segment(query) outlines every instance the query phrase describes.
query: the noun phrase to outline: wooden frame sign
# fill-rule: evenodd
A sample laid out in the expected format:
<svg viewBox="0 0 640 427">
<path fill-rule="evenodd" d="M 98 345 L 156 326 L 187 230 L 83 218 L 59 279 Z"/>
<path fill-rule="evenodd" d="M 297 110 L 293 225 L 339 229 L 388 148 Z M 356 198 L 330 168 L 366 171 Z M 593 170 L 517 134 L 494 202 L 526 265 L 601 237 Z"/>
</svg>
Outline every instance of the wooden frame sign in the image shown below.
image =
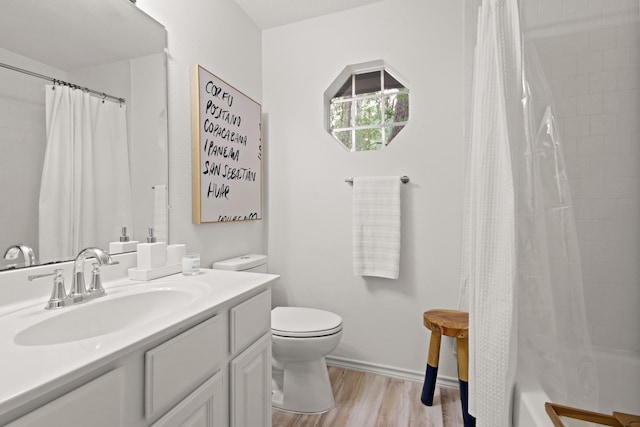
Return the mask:
<svg viewBox="0 0 640 427">
<path fill-rule="evenodd" d="M 193 222 L 197 223 L 252 220 L 262 219 L 262 171 L 261 106 L 256 102 L 205 69 L 198 65 L 193 69 L 192 88 L 192 128 Z"/>
</svg>

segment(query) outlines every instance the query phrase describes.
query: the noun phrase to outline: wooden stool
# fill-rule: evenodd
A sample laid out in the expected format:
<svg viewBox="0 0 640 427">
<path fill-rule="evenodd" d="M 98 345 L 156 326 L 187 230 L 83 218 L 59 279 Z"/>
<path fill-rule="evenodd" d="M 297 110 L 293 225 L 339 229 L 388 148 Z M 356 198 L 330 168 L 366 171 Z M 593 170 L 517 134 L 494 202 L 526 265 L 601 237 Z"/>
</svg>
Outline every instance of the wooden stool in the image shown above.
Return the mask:
<svg viewBox="0 0 640 427">
<path fill-rule="evenodd" d="M 423 321 L 425 327 L 431 331 L 431 335 L 426 372 L 421 399 L 422 403 L 428 406 L 432 406 L 435 389 L 438 367 L 441 337 L 443 335 L 456 338 L 458 370 L 464 427 L 475 427 L 475 418 L 469 415 L 468 408 L 468 313 L 455 310 L 436 309 L 424 312 Z"/>
</svg>

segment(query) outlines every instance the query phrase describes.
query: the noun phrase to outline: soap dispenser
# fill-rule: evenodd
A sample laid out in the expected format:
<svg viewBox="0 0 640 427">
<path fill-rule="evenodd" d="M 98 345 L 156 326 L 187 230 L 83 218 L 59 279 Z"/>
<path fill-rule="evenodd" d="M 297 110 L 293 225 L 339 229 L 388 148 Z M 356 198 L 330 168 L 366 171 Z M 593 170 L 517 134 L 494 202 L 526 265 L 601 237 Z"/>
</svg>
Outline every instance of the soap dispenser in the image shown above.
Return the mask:
<svg viewBox="0 0 640 427">
<path fill-rule="evenodd" d="M 109 247 L 109 254 L 111 255 L 126 252 L 131 252 L 137 250 L 138 241 L 131 241 L 129 236 L 127 234 L 127 227 L 123 226 L 121 229 L 121 235 L 118 242 L 110 242 Z"/>
<path fill-rule="evenodd" d="M 137 245 L 137 269 L 147 270 L 166 266 L 167 258 L 167 251 L 166 242 L 158 242 L 154 234 L 153 227 L 149 227 L 149 235 L 147 238 L 147 243 L 141 243 Z"/>
</svg>

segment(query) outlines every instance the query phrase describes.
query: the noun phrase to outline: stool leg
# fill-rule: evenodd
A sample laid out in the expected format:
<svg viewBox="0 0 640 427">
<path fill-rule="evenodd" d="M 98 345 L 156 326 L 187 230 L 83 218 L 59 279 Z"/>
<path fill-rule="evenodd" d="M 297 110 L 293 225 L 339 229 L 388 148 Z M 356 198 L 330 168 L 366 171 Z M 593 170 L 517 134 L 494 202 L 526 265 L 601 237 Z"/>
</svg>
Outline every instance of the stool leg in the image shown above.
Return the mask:
<svg viewBox="0 0 640 427">
<path fill-rule="evenodd" d="M 440 347 L 441 337 L 440 331 L 432 331 L 431 334 L 426 371 L 421 398 L 421 402 L 425 405 L 432 406 L 435 389 L 438 367 Z"/>
<path fill-rule="evenodd" d="M 457 351 L 458 367 L 460 391 L 461 402 L 464 427 L 475 427 L 475 418 L 468 413 L 468 337 L 457 338 Z"/>
</svg>

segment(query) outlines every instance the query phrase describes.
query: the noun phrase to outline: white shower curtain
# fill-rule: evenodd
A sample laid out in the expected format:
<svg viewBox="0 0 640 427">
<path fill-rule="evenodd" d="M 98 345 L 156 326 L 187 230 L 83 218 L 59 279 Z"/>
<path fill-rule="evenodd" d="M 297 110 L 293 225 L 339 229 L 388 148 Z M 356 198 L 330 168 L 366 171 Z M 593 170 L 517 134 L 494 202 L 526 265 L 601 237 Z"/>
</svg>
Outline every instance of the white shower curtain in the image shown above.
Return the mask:
<svg viewBox="0 0 640 427">
<path fill-rule="evenodd" d="M 533 55 L 526 55 L 520 23 L 520 13 L 517 0 L 483 0 L 479 12 L 474 68 L 471 133 L 467 171 L 460 308 L 470 312 L 469 357 L 469 412 L 476 417 L 478 427 L 511 426 L 512 393 L 517 370 L 527 366 L 541 382 L 554 401 L 589 408 L 596 398 L 595 371 L 586 325 L 578 249 L 567 178 L 551 104 Z"/>
<path fill-rule="evenodd" d="M 465 225 L 463 263 L 463 293 L 467 297 L 460 305 L 470 313 L 469 352 L 469 412 L 476 417 L 478 427 L 510 426 L 510 398 L 515 375 L 516 340 L 517 256 L 517 160 L 515 151 L 523 138 L 522 115 L 516 108 L 520 101 L 520 39 L 517 5 L 510 1 L 492 0 L 484 1 L 479 14 L 477 44 L 475 53 L 471 137 L 467 176 Z"/>
<path fill-rule="evenodd" d="M 106 247 L 109 241 L 114 241 L 119 235 L 120 226 L 132 224 L 132 196 L 127 137 L 126 106 L 92 96 L 84 91 L 63 86 L 46 85 L 46 147 L 39 201 L 39 237 L 40 257 L 41 261 L 73 257 L 83 248 L 89 246 Z"/>
<path fill-rule="evenodd" d="M 553 401 L 592 410 L 597 409 L 598 393 L 596 365 L 586 321 L 581 263 L 570 187 L 563 154 L 563 147 L 553 106 L 552 97 L 533 44 L 527 42 L 525 52 L 525 78 L 523 86 L 523 102 L 527 142 L 524 153 L 524 167 L 521 173 L 520 233 L 521 251 L 519 258 L 519 361 L 535 374 Z"/>
</svg>

